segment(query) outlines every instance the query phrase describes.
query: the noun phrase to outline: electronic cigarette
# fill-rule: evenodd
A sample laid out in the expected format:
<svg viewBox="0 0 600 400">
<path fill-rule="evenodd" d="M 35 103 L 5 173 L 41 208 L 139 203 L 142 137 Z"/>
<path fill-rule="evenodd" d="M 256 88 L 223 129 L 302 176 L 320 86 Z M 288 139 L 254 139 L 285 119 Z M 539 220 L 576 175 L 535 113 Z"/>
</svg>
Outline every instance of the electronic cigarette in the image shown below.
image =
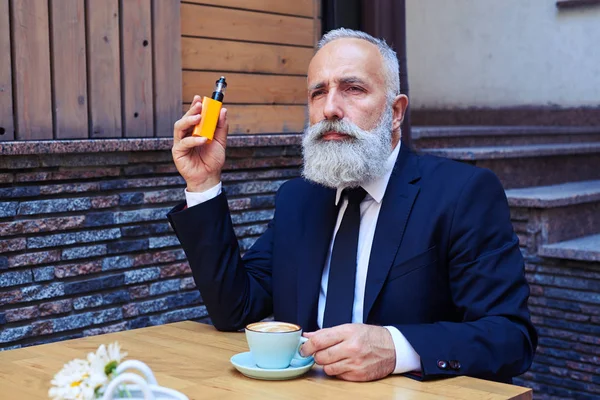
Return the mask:
<svg viewBox="0 0 600 400">
<path fill-rule="evenodd" d="M 221 76 L 216 82 L 215 89 L 210 98 L 205 96 L 204 95 L 202 103 L 201 120 L 194 128 L 192 136 L 202 136 L 208 138 L 208 140 L 212 140 L 217 125 L 224 96 L 224 92 L 227 86 L 224 76 Z"/>
</svg>

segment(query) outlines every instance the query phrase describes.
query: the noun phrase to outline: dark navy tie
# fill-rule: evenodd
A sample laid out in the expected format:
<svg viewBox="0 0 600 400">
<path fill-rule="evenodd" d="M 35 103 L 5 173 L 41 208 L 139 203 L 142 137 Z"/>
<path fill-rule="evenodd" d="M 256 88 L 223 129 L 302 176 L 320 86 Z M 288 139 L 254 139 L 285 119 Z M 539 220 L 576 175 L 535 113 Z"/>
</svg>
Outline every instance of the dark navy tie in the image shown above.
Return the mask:
<svg viewBox="0 0 600 400">
<path fill-rule="evenodd" d="M 336 235 L 331 256 L 323 324 L 323 328 L 330 327 L 352 322 L 352 313 L 353 309 L 359 233 L 360 221 L 360 204 L 366 195 L 365 189 L 360 188 L 345 189 L 343 193 L 348 199 L 348 204 L 341 223 Z"/>
</svg>

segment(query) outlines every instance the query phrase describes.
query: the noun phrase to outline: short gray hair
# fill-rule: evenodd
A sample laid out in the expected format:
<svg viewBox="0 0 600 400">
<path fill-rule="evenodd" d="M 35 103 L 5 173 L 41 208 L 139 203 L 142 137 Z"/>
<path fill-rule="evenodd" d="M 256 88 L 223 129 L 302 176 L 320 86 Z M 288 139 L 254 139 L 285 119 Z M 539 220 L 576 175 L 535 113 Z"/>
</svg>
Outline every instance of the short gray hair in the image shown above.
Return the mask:
<svg viewBox="0 0 600 400">
<path fill-rule="evenodd" d="M 400 92 L 399 64 L 396 53 L 383 39 L 376 38 L 364 32 L 345 28 L 340 28 L 327 32 L 320 40 L 317 45 L 317 51 L 329 43 L 335 40 L 345 38 L 362 39 L 376 45 L 383 59 L 384 67 L 384 76 L 387 88 L 387 99 L 391 102 Z"/>
</svg>

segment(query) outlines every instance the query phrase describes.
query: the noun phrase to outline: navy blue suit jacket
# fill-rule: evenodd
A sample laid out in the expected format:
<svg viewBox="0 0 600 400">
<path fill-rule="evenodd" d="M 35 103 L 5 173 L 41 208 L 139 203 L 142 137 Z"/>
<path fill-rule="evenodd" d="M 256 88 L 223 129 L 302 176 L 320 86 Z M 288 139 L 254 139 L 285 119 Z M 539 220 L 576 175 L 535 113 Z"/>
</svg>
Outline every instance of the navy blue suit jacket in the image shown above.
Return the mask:
<svg viewBox="0 0 600 400">
<path fill-rule="evenodd" d="M 441 158 L 417 155 L 403 146 L 388 184 L 378 219 L 368 269 L 363 315 L 365 324 L 392 325 L 398 328 L 421 357 L 423 379 L 442 376 L 467 375 L 502 381 L 507 381 L 529 369 L 538 340 L 527 307 L 529 288 L 524 276 L 524 262 L 511 224 L 508 205 L 501 183 L 491 171 Z M 317 308 L 322 272 L 338 212 L 335 204 L 335 191 L 300 179 L 294 179 L 282 185 L 276 197 L 275 214 L 266 231 L 241 259 L 225 194 L 188 209 L 178 205 L 168 216 L 188 258 L 194 277 L 215 327 L 221 330 L 235 330 L 273 314 L 275 319 L 299 324 L 307 331 L 317 330 Z"/>
</svg>

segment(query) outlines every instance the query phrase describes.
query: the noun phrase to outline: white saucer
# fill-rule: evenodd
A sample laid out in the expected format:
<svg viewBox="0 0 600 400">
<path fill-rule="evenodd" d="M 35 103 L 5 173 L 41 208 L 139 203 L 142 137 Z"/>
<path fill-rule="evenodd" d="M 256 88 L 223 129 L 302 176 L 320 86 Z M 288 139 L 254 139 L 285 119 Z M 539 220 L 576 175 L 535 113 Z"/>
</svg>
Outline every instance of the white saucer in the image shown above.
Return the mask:
<svg viewBox="0 0 600 400">
<path fill-rule="evenodd" d="M 271 380 L 282 380 L 291 379 L 302 375 L 311 369 L 315 362 L 313 361 L 307 365 L 298 367 L 290 366 L 284 369 L 264 369 L 257 366 L 256 365 L 252 357 L 250 352 L 242 352 L 244 353 L 239 353 L 231 357 L 230 361 L 236 369 L 246 376 L 254 379 Z"/>
</svg>

